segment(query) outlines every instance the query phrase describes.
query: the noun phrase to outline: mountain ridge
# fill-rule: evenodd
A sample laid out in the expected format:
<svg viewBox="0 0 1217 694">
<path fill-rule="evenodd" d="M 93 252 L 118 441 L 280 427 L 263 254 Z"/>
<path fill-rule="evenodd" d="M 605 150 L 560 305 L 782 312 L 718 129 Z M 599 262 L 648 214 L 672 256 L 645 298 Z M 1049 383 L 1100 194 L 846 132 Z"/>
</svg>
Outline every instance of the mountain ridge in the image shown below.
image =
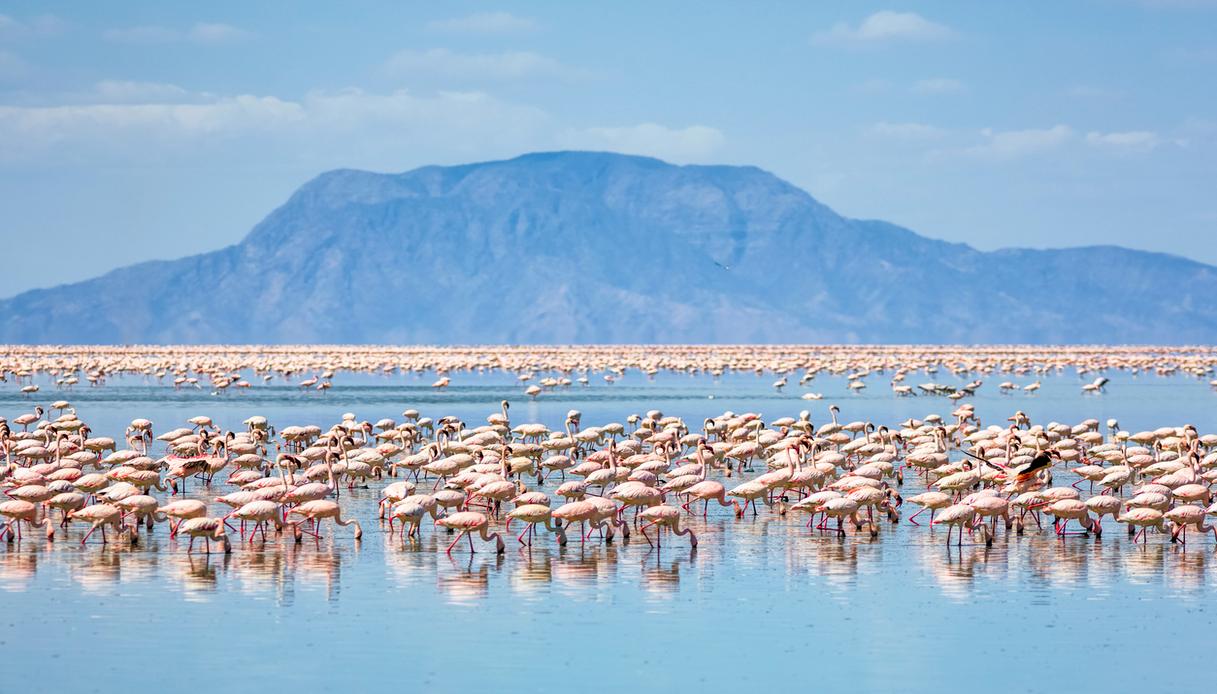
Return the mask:
<svg viewBox="0 0 1217 694">
<path fill-rule="evenodd" d="M 324 172 L 300 187 L 235 245 L 179 259 L 138 263 L 80 282 L 24 292 L 0 302 L 0 342 L 159 343 L 186 342 L 526 343 L 633 342 L 1045 342 L 1053 343 L 1212 342 L 1217 335 L 1217 268 L 1178 256 L 1108 246 L 980 251 L 966 244 L 933 240 L 887 221 L 846 219 L 790 183 L 756 167 L 672 165 L 657 159 L 609 153 L 544 152 L 504 160 L 451 166 L 427 166 L 396 174 L 340 169 Z"/>
</svg>

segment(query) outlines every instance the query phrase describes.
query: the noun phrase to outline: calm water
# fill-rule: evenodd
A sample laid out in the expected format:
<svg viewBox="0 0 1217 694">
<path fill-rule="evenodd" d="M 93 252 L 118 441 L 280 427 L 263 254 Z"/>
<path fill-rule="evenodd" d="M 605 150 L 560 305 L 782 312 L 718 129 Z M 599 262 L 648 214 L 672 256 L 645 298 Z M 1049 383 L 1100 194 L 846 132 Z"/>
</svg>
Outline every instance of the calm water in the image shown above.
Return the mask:
<svg viewBox="0 0 1217 694">
<path fill-rule="evenodd" d="M 51 545 L 38 540 L 0 548 L 0 649 L 5 663 L 0 690 L 153 691 L 168 688 L 244 691 L 257 685 L 345 691 L 387 686 L 408 691 L 466 691 L 491 684 L 504 691 L 591 690 L 814 686 L 902 691 L 984 684 L 992 691 L 1108 690 L 1202 684 L 1186 667 L 1217 646 L 1213 608 L 1217 555 L 1211 537 L 1183 549 L 1153 535 L 1148 546 L 1133 546 L 1118 527 L 1096 539 L 1000 534 L 996 546 L 945 547 L 942 529 L 885 524 L 878 539 L 808 532 L 800 516 L 737 519 L 725 508 L 693 523 L 701 541 L 695 553 L 679 540 L 654 551 L 639 537 L 626 544 L 556 547 L 548 536 L 524 552 L 509 537 L 506 555 L 442 552 L 450 537 L 424 524 L 422 542 L 402 546 L 374 522 L 380 482 L 342 497 L 347 513 L 364 521 L 365 540 L 355 543 L 348 529 L 326 534 L 320 545 L 283 542 L 238 546 L 231 555 L 187 555 L 162 525 L 136 549 L 79 545 L 80 525 Z M 427 416 L 456 415 L 475 425 L 509 398 L 513 425 L 536 420 L 558 429 L 567 410 L 580 409 L 587 427 L 653 409 L 684 417 L 691 427 L 725 410 L 761 412 L 767 420 L 809 409 L 816 424 L 826 422 L 829 403 L 840 404 L 842 421 L 865 419 L 888 424 L 954 408 L 946 398 L 894 398 L 880 374 L 861 395 L 847 393 L 844 380 L 820 375 L 808 388 L 774 392 L 772 376 L 732 375 L 722 378 L 630 374 L 618 383 L 550 392 L 530 403 L 510 374 L 456 374 L 447 393 L 430 390 L 433 375 L 384 377 L 340 374 L 326 395 L 270 386 L 218 396 L 136 378 L 114 379 L 105 387 L 57 393 L 47 383 L 34 401 L 20 396 L 14 384 L 0 384 L 0 413 L 10 417 L 63 396 L 99 434 L 119 437 L 132 417 L 150 417 L 159 433 L 205 413 L 226 429 L 257 413 L 277 424 L 332 424 L 346 411 L 373 422 L 413 406 Z M 1001 396 L 992 377 L 972 401 L 986 426 L 1023 409 L 1038 423 L 1116 417 L 1131 431 L 1193 422 L 1202 434 L 1217 431 L 1217 394 L 1196 379 L 1116 376 L 1104 396 L 1081 396 L 1081 378 L 1068 374 L 1046 378 L 1038 396 Z M 802 401 L 805 389 L 825 394 L 822 401 Z M 943 374 L 908 381 L 956 382 Z M 904 494 L 920 492 L 920 483 L 910 479 Z"/>
</svg>

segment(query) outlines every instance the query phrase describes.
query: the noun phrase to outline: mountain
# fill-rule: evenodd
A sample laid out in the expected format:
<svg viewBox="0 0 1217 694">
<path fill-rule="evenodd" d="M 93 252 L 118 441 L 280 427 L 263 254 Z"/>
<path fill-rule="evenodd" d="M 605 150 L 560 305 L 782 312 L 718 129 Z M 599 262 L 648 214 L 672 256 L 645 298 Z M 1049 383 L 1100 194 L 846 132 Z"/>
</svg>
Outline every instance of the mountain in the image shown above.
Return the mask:
<svg viewBox="0 0 1217 694">
<path fill-rule="evenodd" d="M 1174 256 L 1109 247 L 981 252 L 966 245 L 932 240 L 886 222 L 843 218 L 796 187 L 756 167 L 675 166 L 650 158 L 605 153 L 560 152 L 525 155 L 511 160 L 448 167 L 430 166 L 395 175 L 349 170 L 329 171 L 303 186 L 236 245 L 189 258 L 136 264 L 84 282 L 28 292 L 0 302 L 0 343 L 538 343 L 733 342 L 1196 343 L 1217 341 L 1217 268 Z"/>
</svg>

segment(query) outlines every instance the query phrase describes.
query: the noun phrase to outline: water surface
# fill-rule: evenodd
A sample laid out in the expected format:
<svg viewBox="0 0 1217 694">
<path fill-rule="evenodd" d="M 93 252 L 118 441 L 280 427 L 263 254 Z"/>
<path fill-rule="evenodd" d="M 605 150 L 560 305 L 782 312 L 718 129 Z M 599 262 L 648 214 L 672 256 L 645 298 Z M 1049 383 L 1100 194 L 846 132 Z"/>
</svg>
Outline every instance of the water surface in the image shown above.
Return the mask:
<svg viewBox="0 0 1217 694">
<path fill-rule="evenodd" d="M 1156 537 L 1137 547 L 1115 526 L 1101 538 L 1056 539 L 1046 532 L 998 538 L 996 545 L 945 546 L 945 531 L 903 524 L 883 526 L 879 538 L 809 532 L 800 516 L 735 517 L 725 508 L 692 523 L 702 542 L 694 553 L 680 540 L 652 550 L 643 540 L 560 548 L 546 538 L 524 551 L 509 537 L 507 554 L 444 552 L 450 537 L 424 525 L 422 542 L 403 545 L 374 522 L 379 484 L 343 494 L 344 512 L 364 521 L 366 536 L 357 544 L 348 530 L 329 531 L 320 543 L 280 541 L 237 546 L 231 555 L 188 553 L 161 528 L 137 548 L 79 544 L 80 528 L 51 545 L 36 539 L 0 548 L 0 649 L 7 663 L 0 690 L 154 691 L 170 688 L 245 691 L 261 684 L 319 690 L 467 691 L 492 685 L 504 691 L 671 689 L 693 687 L 804 688 L 921 691 L 983 683 L 990 691 L 1112 690 L 1204 685 L 1170 663 L 1198 662 L 1216 644 L 1212 607 L 1217 560 L 1211 536 L 1183 548 Z M 280 426 L 312 423 L 327 427 L 348 411 L 372 422 L 416 407 L 426 416 L 456 415 L 475 425 L 509 398 L 513 425 L 536 420 L 558 429 L 568 409 L 582 410 L 586 427 L 654 409 L 685 418 L 692 428 L 725 410 L 760 412 L 768 420 L 809 409 L 816 424 L 827 421 L 827 405 L 840 404 L 843 421 L 865 419 L 884 424 L 954 409 L 945 398 L 894 398 L 881 376 L 860 394 L 848 393 L 844 380 L 821 374 L 809 387 L 774 391 L 770 375 L 697 376 L 630 373 L 617 384 L 561 389 L 529 401 L 512 374 L 458 374 L 445 393 L 430 389 L 434 374 L 380 376 L 340 373 L 326 394 L 273 385 L 219 395 L 132 376 L 111 379 L 107 386 L 58 392 L 47 382 L 34 400 L 21 395 L 14 384 L 0 384 L 0 414 L 11 417 L 59 397 L 70 400 L 98 435 L 119 436 L 132 417 L 148 417 L 161 432 L 203 413 L 227 429 L 258 413 Z M 1113 375 L 1107 394 L 1083 397 L 1076 374 L 1046 377 L 1038 395 L 1001 395 L 993 381 L 971 399 L 986 426 L 1023 409 L 1038 423 L 1116 417 L 1130 431 L 1193 423 L 1202 434 L 1217 431 L 1217 395 L 1196 378 Z M 807 390 L 824 393 L 820 402 L 799 399 Z M 904 494 L 922 490 L 911 479 Z"/>
</svg>

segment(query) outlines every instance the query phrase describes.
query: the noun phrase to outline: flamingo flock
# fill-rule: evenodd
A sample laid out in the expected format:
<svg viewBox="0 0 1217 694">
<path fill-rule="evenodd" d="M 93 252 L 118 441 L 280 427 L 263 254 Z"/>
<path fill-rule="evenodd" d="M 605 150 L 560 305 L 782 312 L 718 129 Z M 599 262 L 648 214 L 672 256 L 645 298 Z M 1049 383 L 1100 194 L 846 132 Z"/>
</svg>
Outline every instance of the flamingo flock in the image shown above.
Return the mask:
<svg viewBox="0 0 1217 694">
<path fill-rule="evenodd" d="M 999 387 L 1001 394 L 1035 396 L 1047 375 L 1072 371 L 1079 377 L 1078 392 L 1097 396 L 1106 392 L 1110 373 L 1190 377 L 1217 389 L 1217 350 L 1211 347 L 1116 347 L 804 345 L 658 345 L 438 347 L 419 346 L 397 347 L 292 345 L 278 346 L 41 346 L 9 346 L 0 356 L 0 382 L 15 382 L 26 399 L 38 397 L 41 381 L 60 391 L 71 391 L 83 384 L 103 388 L 114 376 L 131 376 L 176 389 L 204 389 L 217 396 L 279 385 L 321 395 L 333 389 L 335 376 L 344 372 L 384 376 L 436 374 L 431 387 L 437 393 L 459 385 L 463 373 L 510 372 L 529 399 L 569 387 L 611 386 L 633 371 L 650 378 L 662 371 L 708 374 L 716 378 L 732 373 L 774 373 L 773 390 L 784 393 L 797 382 L 802 400 L 822 400 L 823 394 L 810 389 L 819 374 L 846 378 L 848 392 L 860 394 L 879 378 L 887 381 L 893 396 L 943 396 L 958 401 L 972 395 L 991 378 L 1002 378 Z M 942 384 L 936 377 L 947 374 L 968 381 L 962 385 Z M 913 384 L 908 379 L 920 371 L 930 380 Z"/>
<path fill-rule="evenodd" d="M 697 548 L 696 528 L 713 514 L 747 524 L 760 514 L 799 519 L 809 535 L 882 537 L 884 527 L 899 524 L 942 533 L 945 543 L 993 544 L 1027 532 L 1100 538 L 1113 524 L 1122 525 L 1135 545 L 1161 540 L 1186 546 L 1216 532 L 1212 489 L 1217 477 L 1217 437 L 1186 424 L 1130 433 L 1115 420 L 1036 423 L 1022 410 L 999 422 L 983 423 L 968 403 L 949 412 L 891 423 L 841 419 L 837 404 L 816 424 L 808 411 L 767 421 L 760 413 L 724 413 L 695 423 L 655 410 L 593 425 L 572 409 L 559 427 L 512 421 L 506 400 L 479 423 L 407 409 L 400 419 L 361 420 L 347 412 L 329 427 L 272 423 L 264 416 L 251 416 L 237 429 L 225 430 L 204 414 L 164 430 L 147 418 L 135 418 L 118 439 L 95 435 L 67 401 L 0 420 L 0 522 L 0 538 L 10 543 L 39 541 L 139 545 L 164 524 L 170 538 L 186 540 L 186 553 L 221 551 L 267 542 L 316 543 L 345 527 L 360 542 L 367 526 L 405 545 L 433 532 L 453 535 L 445 551 L 504 551 L 538 544 L 639 543 L 658 549 L 678 541 Z M 352 518 L 346 498 L 376 492 L 376 517 Z"/>
</svg>

